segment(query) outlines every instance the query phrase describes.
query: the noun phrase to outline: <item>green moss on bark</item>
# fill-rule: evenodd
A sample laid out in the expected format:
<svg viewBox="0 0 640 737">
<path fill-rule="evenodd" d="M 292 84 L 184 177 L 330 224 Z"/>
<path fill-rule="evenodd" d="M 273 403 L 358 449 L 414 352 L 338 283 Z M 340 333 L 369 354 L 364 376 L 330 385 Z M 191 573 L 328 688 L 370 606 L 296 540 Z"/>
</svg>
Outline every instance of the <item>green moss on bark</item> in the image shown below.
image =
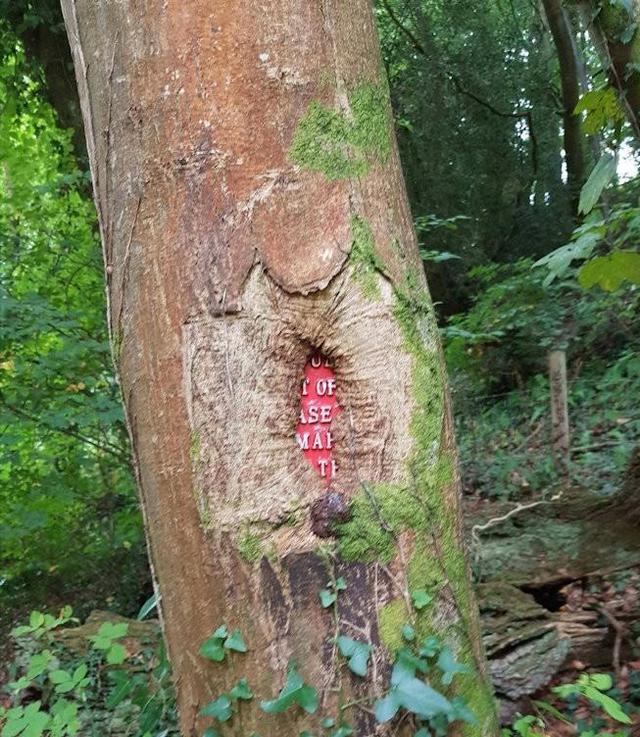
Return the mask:
<svg viewBox="0 0 640 737">
<path fill-rule="evenodd" d="M 290 159 L 303 168 L 323 173 L 328 180 L 341 180 L 365 175 L 374 162 L 384 163 L 388 159 L 391 149 L 389 105 L 386 88 L 383 84 L 363 83 L 354 89 L 348 97 L 349 109 L 343 112 L 332 109 L 317 101 L 312 101 L 304 115 L 298 123 L 289 151 Z"/>
<path fill-rule="evenodd" d="M 242 558 L 246 560 L 247 562 L 252 563 L 260 559 L 263 555 L 261 538 L 259 536 L 247 530 L 239 539 L 237 543 L 238 550 Z"/>
<path fill-rule="evenodd" d="M 389 653 L 393 654 L 404 645 L 402 634 L 402 627 L 408 620 L 408 615 L 404 601 L 400 600 L 393 600 L 380 609 L 378 613 L 378 629 L 380 640 Z"/>
<path fill-rule="evenodd" d="M 375 249 L 375 240 L 369 223 L 361 217 L 355 216 L 351 220 L 352 246 L 349 259 L 354 268 L 355 277 L 362 287 L 364 295 L 370 299 L 380 299 L 380 290 L 378 284 L 378 274 L 383 272 L 383 264 Z"/>
</svg>

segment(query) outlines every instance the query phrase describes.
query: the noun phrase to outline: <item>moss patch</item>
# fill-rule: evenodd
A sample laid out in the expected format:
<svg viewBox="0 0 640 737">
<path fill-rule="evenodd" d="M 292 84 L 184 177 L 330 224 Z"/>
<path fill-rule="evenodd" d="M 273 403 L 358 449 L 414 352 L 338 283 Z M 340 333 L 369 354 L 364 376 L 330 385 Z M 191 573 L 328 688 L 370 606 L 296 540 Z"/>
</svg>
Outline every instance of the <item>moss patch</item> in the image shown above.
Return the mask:
<svg viewBox="0 0 640 737">
<path fill-rule="evenodd" d="M 361 285 L 364 295 L 370 299 L 380 299 L 380 293 L 378 282 L 378 274 L 383 272 L 384 266 L 376 251 L 373 233 L 369 224 L 366 220 L 355 215 L 351 220 L 352 244 L 349 260 L 354 267 L 355 278 Z"/>
<path fill-rule="evenodd" d="M 423 530 L 431 529 L 431 515 L 428 499 L 430 495 L 437 494 L 441 485 L 450 481 L 452 476 L 452 468 L 450 460 L 446 455 L 442 455 L 431 469 L 431 472 L 420 488 L 409 485 L 382 484 L 368 485 L 359 491 L 353 500 L 350 520 L 338 526 L 338 547 L 342 558 L 348 561 L 371 561 L 377 559 L 384 563 L 390 562 L 396 555 L 395 536 L 404 529 Z"/>
<path fill-rule="evenodd" d="M 247 531 L 238 539 L 237 544 L 238 550 L 240 554 L 247 562 L 252 563 L 256 561 L 262 557 L 262 544 L 259 536 L 251 532 Z"/>
<path fill-rule="evenodd" d="M 405 602 L 401 600 L 393 600 L 380 609 L 378 613 L 378 627 L 380 639 L 389 652 L 393 654 L 405 644 L 402 637 L 402 627 L 407 622 L 408 618 Z"/>
<path fill-rule="evenodd" d="M 389 102 L 386 88 L 383 84 L 363 83 L 354 89 L 349 96 L 349 111 L 345 113 L 330 108 L 317 101 L 312 102 L 298 124 L 289 151 L 290 159 L 303 168 L 323 173 L 328 180 L 337 180 L 361 176 L 367 173 L 374 162 L 386 162 L 391 150 Z"/>
</svg>

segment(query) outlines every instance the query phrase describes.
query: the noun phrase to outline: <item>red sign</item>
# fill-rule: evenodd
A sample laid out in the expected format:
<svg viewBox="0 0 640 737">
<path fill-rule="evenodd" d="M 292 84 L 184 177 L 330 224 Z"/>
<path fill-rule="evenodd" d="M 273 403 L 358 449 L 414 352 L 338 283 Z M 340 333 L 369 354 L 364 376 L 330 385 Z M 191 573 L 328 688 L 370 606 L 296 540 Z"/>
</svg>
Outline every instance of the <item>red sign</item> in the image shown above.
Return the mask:
<svg viewBox="0 0 640 737">
<path fill-rule="evenodd" d="M 337 469 L 333 454 L 333 438 L 331 432 L 331 421 L 341 410 L 337 402 L 336 393 L 337 388 L 335 375 L 326 358 L 314 353 L 305 367 L 301 393 L 301 406 L 299 422 L 296 429 L 296 440 L 305 457 L 317 471 L 322 478 L 329 482 L 336 474 Z"/>
</svg>

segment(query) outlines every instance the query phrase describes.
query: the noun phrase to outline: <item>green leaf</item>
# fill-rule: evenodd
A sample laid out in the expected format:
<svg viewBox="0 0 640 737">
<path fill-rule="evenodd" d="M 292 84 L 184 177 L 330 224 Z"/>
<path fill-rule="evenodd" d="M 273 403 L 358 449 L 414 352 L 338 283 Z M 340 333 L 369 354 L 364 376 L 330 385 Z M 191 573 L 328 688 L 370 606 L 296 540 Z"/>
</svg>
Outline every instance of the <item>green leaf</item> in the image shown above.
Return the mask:
<svg viewBox="0 0 640 737">
<path fill-rule="evenodd" d="M 602 707 L 605 712 L 612 718 L 622 723 L 630 724 L 632 720 L 623 710 L 621 706 L 612 698 L 605 694 L 601 693 L 598 689 L 591 686 L 585 686 L 583 692 L 585 696 Z"/>
<path fill-rule="evenodd" d="M 590 288 L 597 285 L 606 291 L 611 292 L 619 288 L 624 281 L 628 281 L 636 285 L 640 285 L 640 253 L 628 251 L 617 251 L 608 255 L 594 258 L 587 262 L 580 270 L 578 276 L 578 281 L 583 288 Z"/>
<path fill-rule="evenodd" d="M 401 681 L 395 689 L 397 699 L 401 706 L 423 718 L 428 719 L 439 713 L 451 713 L 452 707 L 450 702 L 441 694 L 423 682 L 416 678 L 409 678 Z"/>
<path fill-rule="evenodd" d="M 48 650 L 44 650 L 40 653 L 37 653 L 32 656 L 29 662 L 26 675 L 27 679 L 33 679 L 45 672 L 46 669 L 53 657 L 52 653 Z"/>
<path fill-rule="evenodd" d="M 433 597 L 424 590 L 416 590 L 411 593 L 414 607 L 418 610 L 422 609 L 432 602 Z"/>
<path fill-rule="evenodd" d="M 202 656 L 216 662 L 222 662 L 225 657 L 225 652 L 222 644 L 223 640 L 221 638 L 211 637 L 201 645 L 198 652 Z"/>
<path fill-rule="evenodd" d="M 310 714 L 316 711 L 318 704 L 318 699 L 316 689 L 306 684 L 300 691 L 297 698 L 298 705 L 305 711 Z"/>
<path fill-rule="evenodd" d="M 122 671 L 116 671 L 118 677 L 115 679 L 115 686 L 109 695 L 106 701 L 106 705 L 109 710 L 113 709 L 125 699 L 131 692 L 135 686 L 134 681 L 127 676 L 127 674 Z"/>
<path fill-rule="evenodd" d="M 200 716 L 209 716 L 221 722 L 227 722 L 231 717 L 233 712 L 231 699 L 225 693 L 211 702 L 200 710 Z"/>
<path fill-rule="evenodd" d="M 612 179 L 616 172 L 616 164 L 615 157 L 610 154 L 602 154 L 581 190 L 579 204 L 579 214 L 588 214 L 593 208 L 599 199 L 602 192 Z"/>
<path fill-rule="evenodd" d="M 118 643 L 113 643 L 107 652 L 106 660 L 108 664 L 113 665 L 117 665 L 121 664 L 125 661 L 127 656 L 124 646 Z"/>
<path fill-rule="evenodd" d="M 437 666 L 442 672 L 442 683 L 447 686 L 450 685 L 455 675 L 469 672 L 469 668 L 467 666 L 457 662 L 454 657 L 449 647 L 444 647 L 441 651 L 437 661 Z"/>
<path fill-rule="evenodd" d="M 348 737 L 354 733 L 353 728 L 347 725 L 341 725 L 338 729 L 331 733 L 331 737 Z"/>
<path fill-rule="evenodd" d="M 284 686 L 277 698 L 260 702 L 260 708 L 267 713 L 279 713 L 283 712 L 291 706 L 297 705 L 309 713 L 315 713 L 318 704 L 317 693 L 313 687 L 305 685 L 303 680 L 293 663 L 289 668 L 287 674 L 287 678 Z"/>
<path fill-rule="evenodd" d="M 597 689 L 601 691 L 607 691 L 611 690 L 613 686 L 613 682 L 612 677 L 608 674 L 602 674 L 598 673 L 596 674 L 589 674 L 589 684 L 593 686 Z"/>
<path fill-rule="evenodd" d="M 345 636 L 339 636 L 337 639 L 337 644 L 342 655 L 348 658 L 348 668 L 355 674 L 364 677 L 367 675 L 368 661 L 371 650 L 370 645 Z"/>
<path fill-rule="evenodd" d="M 253 698 L 253 694 L 250 688 L 246 678 L 241 678 L 231 690 L 230 693 L 231 698 L 234 699 L 249 700 Z"/>
<path fill-rule="evenodd" d="M 415 677 L 416 671 L 418 670 L 423 673 L 426 673 L 429 667 L 427 662 L 421 658 L 416 656 L 408 648 L 402 648 L 397 653 L 396 658 L 391 675 L 391 685 L 396 687 L 403 679 Z"/>
<path fill-rule="evenodd" d="M 247 647 L 245 643 L 241 633 L 239 629 L 236 629 L 228 636 L 224 642 L 224 648 L 235 651 L 243 653 L 247 652 Z"/>
<path fill-rule="evenodd" d="M 405 640 L 410 642 L 415 640 L 415 630 L 411 625 L 407 623 L 402 628 L 402 636 Z"/>
<path fill-rule="evenodd" d="M 220 733 L 218 731 L 211 727 L 210 727 L 206 729 L 205 730 L 202 736 L 203 737 L 221 737 Z"/>
<path fill-rule="evenodd" d="M 449 718 L 453 720 L 461 720 L 471 724 L 477 724 L 477 719 L 475 715 L 468 707 L 464 697 L 458 696 L 451 700 L 452 711 Z"/>
<path fill-rule="evenodd" d="M 321 720 L 321 727 L 325 729 L 328 729 L 334 726 L 336 722 L 334 718 L 332 717 L 326 717 Z"/>
<path fill-rule="evenodd" d="M 97 632 L 97 637 L 111 640 L 118 639 L 125 636 L 128 631 L 128 624 L 123 622 L 103 622 Z"/>
<path fill-rule="evenodd" d="M 377 723 L 385 723 L 391 720 L 395 716 L 401 705 L 399 700 L 395 691 L 391 691 L 390 693 L 376 702 L 374 706 L 374 712 Z"/>
<path fill-rule="evenodd" d="M 45 621 L 44 614 L 35 610 L 30 613 L 29 624 L 32 629 L 36 629 L 42 626 Z"/>
<path fill-rule="evenodd" d="M 337 599 L 337 594 L 334 592 L 327 589 L 322 589 L 319 593 L 320 602 L 323 608 L 327 608 L 334 604 Z"/>
<path fill-rule="evenodd" d="M 53 670 L 49 675 L 50 681 L 54 684 L 61 684 L 68 681 L 72 681 L 71 675 L 67 672 L 63 670 Z"/>
<path fill-rule="evenodd" d="M 338 577 L 335 583 L 335 587 L 336 591 L 346 590 L 347 586 L 345 579 L 342 577 Z"/>
<path fill-rule="evenodd" d="M 438 653 L 440 648 L 440 644 L 438 638 L 434 635 L 425 638 L 419 651 L 419 655 L 425 657 L 434 657 Z"/>
<path fill-rule="evenodd" d="M 152 596 L 147 599 L 140 609 L 136 618 L 138 621 L 145 619 L 152 611 L 156 609 L 158 603 L 155 592 Z"/>
</svg>

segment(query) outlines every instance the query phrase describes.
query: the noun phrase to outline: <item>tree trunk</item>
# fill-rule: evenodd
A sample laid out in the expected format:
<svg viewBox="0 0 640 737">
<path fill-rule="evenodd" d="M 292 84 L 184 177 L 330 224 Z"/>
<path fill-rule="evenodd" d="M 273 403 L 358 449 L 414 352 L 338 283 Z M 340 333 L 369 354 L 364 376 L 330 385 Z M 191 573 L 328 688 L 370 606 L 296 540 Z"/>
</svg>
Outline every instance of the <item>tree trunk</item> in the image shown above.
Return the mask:
<svg viewBox="0 0 640 737">
<path fill-rule="evenodd" d="M 376 728 L 372 703 L 389 689 L 389 665 L 410 621 L 420 638 L 435 633 L 470 670 L 444 691 L 464 697 L 479 721 L 474 727 L 454 720 L 449 735 L 496 735 L 496 722 L 478 634 L 477 613 L 461 543 L 458 478 L 442 358 L 401 176 L 370 1 L 242 0 L 205 3 L 62 1 L 75 64 L 105 256 L 112 342 L 130 428 L 152 562 L 159 587 L 163 625 L 176 680 L 182 733 L 191 737 L 213 723 L 197 712 L 246 676 L 256 698 L 235 703 L 231 725 L 236 734 L 293 737 L 328 715 L 352 725 L 357 735 L 408 733 L 413 717 Z M 263 713 L 258 703 L 279 693 L 291 662 L 319 695 L 320 708 L 312 718 L 295 705 L 281 714 Z M 198 653 L 201 645 L 221 625 L 241 630 L 249 650 L 213 663 Z M 339 633 L 372 647 L 366 677 L 350 674 L 332 639 Z M 314 411 L 300 382 L 322 370 Z M 300 450 L 306 426 L 326 463 Z M 435 598 L 419 611 L 412 606 L 411 593 L 424 590 Z M 338 601 L 323 609 L 318 594 L 323 588 Z"/>
<path fill-rule="evenodd" d="M 577 216 L 580 191 L 584 182 L 584 163 L 583 138 L 580 115 L 574 112 L 580 96 L 580 85 L 579 70 L 576 60 L 573 33 L 566 9 L 562 5 L 560 0 L 542 0 L 543 5 L 558 57 L 563 105 L 563 133 L 567 179 L 573 216 Z"/>
<path fill-rule="evenodd" d="M 566 361 L 566 354 L 564 350 L 550 351 L 548 359 L 551 408 L 552 448 L 554 459 L 559 470 L 564 476 L 568 475 L 570 459 L 570 432 L 568 408 L 568 399 Z"/>
</svg>

